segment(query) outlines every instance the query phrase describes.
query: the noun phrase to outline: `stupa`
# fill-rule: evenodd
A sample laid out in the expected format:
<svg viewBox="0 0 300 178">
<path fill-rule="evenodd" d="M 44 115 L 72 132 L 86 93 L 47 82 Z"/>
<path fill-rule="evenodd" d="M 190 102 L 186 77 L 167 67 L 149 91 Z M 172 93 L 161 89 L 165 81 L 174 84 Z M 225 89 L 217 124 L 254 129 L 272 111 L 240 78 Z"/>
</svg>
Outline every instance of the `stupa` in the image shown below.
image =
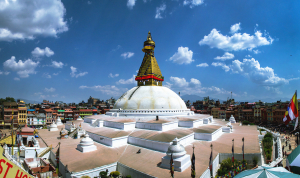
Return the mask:
<svg viewBox="0 0 300 178">
<path fill-rule="evenodd" d="M 236 123 L 236 121 L 234 117 L 233 116 L 232 114 L 229 120 L 231 124 L 232 123 Z"/>
<path fill-rule="evenodd" d="M 58 131 L 57 125 L 56 125 L 54 121 L 53 122 L 49 127 L 49 131 Z"/>
<path fill-rule="evenodd" d="M 81 139 L 80 144 L 77 145 L 77 149 L 81 151 L 82 152 L 89 152 L 97 150 L 97 148 L 94 144 L 94 141 L 90 138 L 89 137 L 88 133 L 87 135 L 86 133 L 85 138 Z"/>
<path fill-rule="evenodd" d="M 149 31 L 147 39 L 144 43 L 144 47 L 142 50 L 145 54 L 141 65 L 135 79 L 137 82 L 137 86 L 129 90 L 122 95 L 116 102 L 114 106 L 110 111 L 105 114 L 115 116 L 145 117 L 150 116 L 178 116 L 182 115 L 183 116 L 192 115 L 195 113 L 187 109 L 186 105 L 182 99 L 174 92 L 168 88 L 163 86 L 164 77 L 162 75 L 154 54 L 155 43 L 152 38 Z"/>
<path fill-rule="evenodd" d="M 80 116 L 76 119 L 79 120 L 83 120 Z"/>
<path fill-rule="evenodd" d="M 59 116 L 56 121 L 56 125 L 59 126 L 64 124 L 62 123 L 60 117 Z"/>
<path fill-rule="evenodd" d="M 191 165 L 190 156 L 191 155 L 186 154 L 186 152 L 184 146 L 180 144 L 177 138 L 177 137 L 173 140 L 173 144 L 169 146 L 167 153 L 166 153 L 167 155 L 162 158 L 162 162 L 161 167 L 168 168 L 170 167 L 170 163 L 171 155 L 172 153 L 172 156 L 174 164 L 174 170 L 177 171 L 181 172 L 183 171 Z"/>
</svg>

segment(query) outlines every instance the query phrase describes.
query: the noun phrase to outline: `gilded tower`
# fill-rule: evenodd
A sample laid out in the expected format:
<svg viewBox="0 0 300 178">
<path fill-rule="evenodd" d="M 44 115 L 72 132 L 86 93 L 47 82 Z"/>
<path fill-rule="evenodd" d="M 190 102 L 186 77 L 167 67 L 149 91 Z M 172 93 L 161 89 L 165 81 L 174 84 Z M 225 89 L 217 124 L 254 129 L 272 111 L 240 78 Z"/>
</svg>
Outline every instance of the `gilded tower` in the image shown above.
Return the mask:
<svg viewBox="0 0 300 178">
<path fill-rule="evenodd" d="M 162 75 L 159 67 L 155 57 L 154 58 L 154 53 L 155 43 L 152 39 L 150 31 L 148 33 L 147 39 L 144 43 L 144 47 L 142 50 L 145 54 L 141 65 L 139 69 L 138 73 L 135 79 L 137 81 L 137 85 L 140 86 L 162 86 L 162 82 L 164 81 L 164 77 Z"/>
</svg>

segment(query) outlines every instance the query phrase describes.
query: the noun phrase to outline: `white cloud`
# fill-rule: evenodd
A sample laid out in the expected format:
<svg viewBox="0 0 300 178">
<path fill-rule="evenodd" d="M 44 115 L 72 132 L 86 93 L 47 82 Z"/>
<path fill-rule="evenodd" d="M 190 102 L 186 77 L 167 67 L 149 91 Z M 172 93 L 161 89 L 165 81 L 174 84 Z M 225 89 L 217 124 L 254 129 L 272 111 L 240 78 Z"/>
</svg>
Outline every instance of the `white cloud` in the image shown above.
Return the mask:
<svg viewBox="0 0 300 178">
<path fill-rule="evenodd" d="M 243 59 L 243 61 L 236 60 L 232 61 L 231 69 L 233 73 L 237 73 L 241 74 L 245 76 L 251 81 L 258 84 L 268 86 L 277 86 L 289 83 L 290 80 L 296 80 L 294 79 L 287 79 L 281 78 L 279 77 L 275 74 L 273 69 L 269 67 L 261 67 L 259 62 L 253 58 L 251 59 Z"/>
<path fill-rule="evenodd" d="M 162 14 L 166 9 L 166 4 L 162 4 L 161 6 L 157 7 L 156 8 L 156 13 L 155 18 L 157 19 L 161 19 L 162 17 L 163 19 Z"/>
<path fill-rule="evenodd" d="M 234 54 L 227 52 L 225 52 L 223 56 L 220 57 L 220 56 L 215 57 L 214 59 L 224 61 L 229 59 L 233 59 L 234 58 Z"/>
<path fill-rule="evenodd" d="M 290 82 L 288 81 L 297 80 L 300 78 L 295 78 L 289 79 L 281 78 L 279 77 L 275 74 L 273 69 L 269 67 L 261 67 L 259 62 L 253 58 L 251 59 L 243 59 L 243 61 L 236 60 L 232 61 L 232 65 L 226 65 L 223 63 L 212 63 L 213 66 L 220 66 L 227 72 L 230 70 L 234 73 L 243 75 L 251 81 L 257 84 L 265 86 L 271 86 L 276 87 L 284 84 L 288 84 Z"/>
<path fill-rule="evenodd" d="M 7 75 L 11 72 L 4 71 L 6 72 L 0 71 L 0 75 L 5 74 L 3 75 Z"/>
<path fill-rule="evenodd" d="M 3 65 L 5 69 L 17 72 L 17 73 L 21 78 L 25 78 L 29 77 L 29 74 L 34 74 L 36 73 L 35 68 L 38 66 L 39 62 L 35 62 L 30 59 L 25 60 L 24 62 L 21 60 L 20 59 L 17 63 L 14 56 L 12 56 L 12 57 L 3 63 Z"/>
<path fill-rule="evenodd" d="M 120 75 L 118 74 L 114 74 L 110 73 L 109 76 L 111 78 L 118 77 Z"/>
<path fill-rule="evenodd" d="M 51 75 L 49 73 L 45 73 L 44 72 L 43 77 L 47 78 L 51 78 Z"/>
<path fill-rule="evenodd" d="M 132 52 L 126 52 L 120 55 L 124 58 L 124 59 L 133 57 L 134 55 L 134 53 Z"/>
<path fill-rule="evenodd" d="M 254 35 L 250 35 L 246 33 L 240 34 L 242 33 L 235 33 L 231 36 L 225 36 L 220 33 L 216 29 L 212 29 L 212 31 L 199 42 L 199 45 L 207 45 L 211 47 L 212 48 L 216 48 L 221 49 L 227 51 L 232 51 L 247 50 L 245 49 L 251 50 L 260 46 L 268 45 L 272 44 L 273 40 L 270 36 L 266 37 L 263 37 L 261 32 L 260 31 L 256 31 Z"/>
<path fill-rule="evenodd" d="M 66 11 L 62 2 L 58 0 L 49 0 L 45 1 L 37 0 L 22 0 L 20 1 L 14 0 L 10 1 L 0 1 L 0 17 L 3 17 L 0 29 L 0 40 L 4 41 L 21 40 L 28 39 L 32 40 L 37 36 L 51 36 L 56 37 L 60 33 L 64 32 L 68 30 L 67 24 L 64 18 Z"/>
<path fill-rule="evenodd" d="M 179 47 L 178 50 L 169 60 L 175 63 L 180 64 L 189 64 L 194 61 L 192 58 L 193 57 L 193 53 L 191 49 L 190 51 L 188 47 Z"/>
<path fill-rule="evenodd" d="M 200 5 L 204 3 L 204 0 L 184 0 L 183 5 L 190 5 L 190 8 L 194 8 L 192 7 L 196 6 Z"/>
<path fill-rule="evenodd" d="M 133 77 L 129 79 L 125 80 L 126 79 L 121 79 L 116 83 L 119 84 L 136 84 L 135 77 L 135 75 L 133 75 Z"/>
<path fill-rule="evenodd" d="M 174 86 L 179 87 L 193 87 L 200 86 L 201 84 L 201 82 L 197 79 L 191 78 L 190 82 L 187 82 L 185 78 L 173 77 L 171 75 L 170 80 L 170 81 L 174 83 Z"/>
<path fill-rule="evenodd" d="M 257 50 L 253 50 L 254 53 L 257 54 L 261 53 L 261 51 Z"/>
<path fill-rule="evenodd" d="M 81 86 L 78 88 L 83 89 L 92 89 L 96 91 L 99 91 L 107 95 L 112 96 L 118 96 L 122 94 L 123 92 L 127 91 L 127 88 L 117 88 L 116 86 L 106 85 L 104 86 L 98 85 L 90 87 L 86 86 Z"/>
<path fill-rule="evenodd" d="M 82 72 L 78 74 L 76 74 L 77 72 L 77 68 L 76 68 L 72 66 L 70 67 L 71 71 L 71 74 L 70 72 L 71 77 L 76 77 L 77 78 L 85 75 L 89 73 L 87 72 Z"/>
<path fill-rule="evenodd" d="M 42 49 L 38 47 L 37 47 L 31 52 L 34 57 L 37 58 L 45 56 L 49 57 L 53 55 L 54 55 L 54 53 L 51 49 L 47 47 L 44 49 Z"/>
<path fill-rule="evenodd" d="M 181 92 L 181 94 L 199 94 L 204 95 L 202 94 L 213 95 L 229 95 L 230 93 L 230 92 L 222 88 L 220 88 L 213 86 L 209 87 L 205 87 L 201 86 L 201 82 L 197 79 L 193 78 L 190 79 L 190 82 L 186 82 L 188 81 L 184 78 L 174 77 L 171 76 L 170 79 L 171 83 L 167 82 L 166 83 L 164 86 L 168 87 L 177 92 Z M 233 93 L 233 97 L 237 95 Z"/>
<path fill-rule="evenodd" d="M 253 57 L 251 55 L 247 55 L 244 57 L 249 57 L 247 58 Z"/>
<path fill-rule="evenodd" d="M 62 62 L 52 61 L 52 65 L 51 66 L 55 68 L 63 68 L 64 64 Z"/>
<path fill-rule="evenodd" d="M 60 73 L 59 72 L 57 73 L 53 73 L 54 76 L 56 76 Z"/>
<path fill-rule="evenodd" d="M 87 2 L 88 6 L 89 5 L 93 3 L 90 1 Z"/>
<path fill-rule="evenodd" d="M 127 2 L 127 6 L 129 9 L 133 9 L 133 5 L 134 7 L 135 5 L 136 0 L 128 0 Z"/>
<path fill-rule="evenodd" d="M 14 79 L 15 81 L 19 81 L 20 79 L 16 77 Z"/>
<path fill-rule="evenodd" d="M 234 34 L 235 33 L 239 31 L 240 29 L 241 31 L 240 23 L 239 23 L 232 25 L 230 29 L 230 33 Z"/>
<path fill-rule="evenodd" d="M 217 67 L 217 66 L 221 66 L 223 70 L 224 68 L 225 72 L 228 72 L 230 69 L 230 67 L 223 63 L 219 62 L 214 62 L 210 65 Z"/>
<path fill-rule="evenodd" d="M 196 67 L 206 67 L 210 66 L 206 63 L 203 63 L 196 65 Z"/>
<path fill-rule="evenodd" d="M 56 90 L 56 89 L 52 87 L 50 88 L 45 88 L 44 91 L 47 92 L 55 92 Z"/>
</svg>

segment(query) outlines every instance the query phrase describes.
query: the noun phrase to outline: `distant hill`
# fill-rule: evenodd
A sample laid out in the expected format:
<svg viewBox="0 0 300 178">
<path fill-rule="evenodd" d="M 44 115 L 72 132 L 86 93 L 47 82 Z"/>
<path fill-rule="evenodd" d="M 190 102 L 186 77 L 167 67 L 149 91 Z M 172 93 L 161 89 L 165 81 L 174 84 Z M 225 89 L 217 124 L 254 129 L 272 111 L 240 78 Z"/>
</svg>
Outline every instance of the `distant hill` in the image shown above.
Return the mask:
<svg viewBox="0 0 300 178">
<path fill-rule="evenodd" d="M 195 95 L 182 95 L 181 98 L 185 101 L 191 100 L 190 101 L 190 103 L 195 102 L 198 100 L 203 100 L 203 97 Z"/>
</svg>

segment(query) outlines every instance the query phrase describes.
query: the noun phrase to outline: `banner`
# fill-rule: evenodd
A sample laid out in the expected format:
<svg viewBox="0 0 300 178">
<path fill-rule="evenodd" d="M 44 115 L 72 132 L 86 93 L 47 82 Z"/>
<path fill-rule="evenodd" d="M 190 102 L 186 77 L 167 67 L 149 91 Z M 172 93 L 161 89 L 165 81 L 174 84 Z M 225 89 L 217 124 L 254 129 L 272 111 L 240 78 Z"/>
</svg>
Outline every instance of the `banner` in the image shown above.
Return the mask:
<svg viewBox="0 0 300 178">
<path fill-rule="evenodd" d="M 16 165 L 5 157 L 3 155 L 3 151 L 4 151 L 2 147 L 0 145 L 0 177 L 3 178 L 34 178 L 34 177 Z"/>
</svg>

